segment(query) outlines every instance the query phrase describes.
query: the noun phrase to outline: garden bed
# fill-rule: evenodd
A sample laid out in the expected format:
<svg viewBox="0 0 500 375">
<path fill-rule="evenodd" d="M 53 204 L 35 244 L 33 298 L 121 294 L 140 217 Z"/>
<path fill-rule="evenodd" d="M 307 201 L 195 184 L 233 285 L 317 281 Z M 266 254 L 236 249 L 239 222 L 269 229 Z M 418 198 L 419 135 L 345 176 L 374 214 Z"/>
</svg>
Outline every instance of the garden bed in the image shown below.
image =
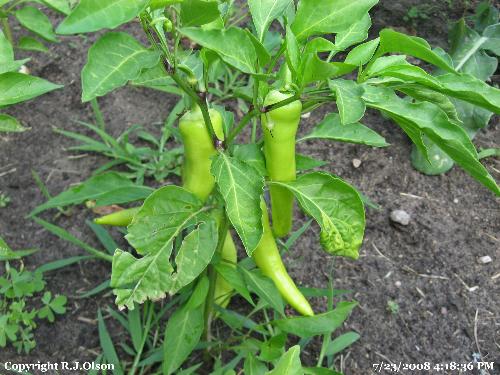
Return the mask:
<svg viewBox="0 0 500 375">
<path fill-rule="evenodd" d="M 480 350 L 484 360 L 500 360 L 500 306 L 499 302 L 500 214 L 498 198 L 458 167 L 438 178 L 425 176 L 413 170 L 409 158 L 411 143 L 396 125 L 369 111 L 363 122 L 384 136 L 391 146 L 381 149 L 319 141 L 302 143 L 299 152 L 332 162 L 323 168 L 350 182 L 382 208 L 368 209 L 366 236 L 359 260 L 333 259 L 321 250 L 317 241 L 319 229 L 315 226 L 302 236 L 285 259 L 291 274 L 303 286 L 325 287 L 332 271 L 336 288 L 353 290 L 359 305 L 344 328 L 359 332 L 362 338 L 340 357 L 338 365 L 346 375 L 368 374 L 375 363 L 385 362 L 422 363 L 469 362 Z M 55 194 L 87 178 L 106 159 L 92 155 L 76 156 L 64 149 L 75 143 L 54 132 L 53 127 L 72 131 L 87 132 L 76 120 L 92 122 L 93 118 L 90 106 L 81 103 L 80 71 L 86 59 L 86 51 L 97 36 L 64 38 L 64 43 L 51 45 L 51 55 L 37 55 L 28 65 L 32 73 L 66 87 L 30 102 L 15 106 L 10 112 L 32 129 L 27 132 L 0 136 L 0 190 L 11 198 L 10 205 L 0 210 L 0 233 L 13 249 L 35 247 L 42 251 L 26 259 L 27 266 L 32 267 L 49 261 L 82 254 L 80 249 L 52 235 L 25 216 L 44 200 L 31 175 L 31 169 L 40 175 L 51 193 Z M 50 325 L 43 323 L 36 331 L 37 347 L 28 355 L 19 355 L 11 348 L 0 351 L 0 362 L 73 361 L 94 360 L 99 349 L 96 319 L 97 309 L 113 303 L 111 293 L 87 299 L 78 299 L 75 292 L 94 288 L 110 274 L 109 265 L 98 261 L 86 261 L 50 274 L 48 280 L 51 291 L 68 295 L 67 313 Z M 446 1 L 393 1 L 383 0 L 372 15 L 377 29 L 387 26 L 405 28 L 408 33 L 415 30 L 436 45 L 446 46 L 446 21 L 463 15 L 463 6 L 448 6 Z M 108 131 L 116 136 L 130 125 L 141 124 L 157 131 L 176 101 L 175 97 L 150 90 L 128 87 L 115 91 L 100 100 Z M 55 212 L 45 213 L 43 217 L 63 227 L 77 237 L 90 243 L 97 243 L 92 233 L 83 223 L 94 215 L 82 206 L 71 210 L 71 215 L 55 217 Z M 475 143 L 482 148 L 498 147 L 500 128 L 497 116 L 486 130 L 479 134 Z M 411 5 L 429 4 L 428 20 L 418 18 L 410 22 L 403 19 Z M 390 211 L 401 208 L 412 216 L 409 226 L 394 226 L 389 219 Z M 303 121 L 301 134 L 323 118 L 326 108 Z M 318 356 L 320 341 L 306 349 L 304 363 L 312 363 Z M 484 162 L 496 179 L 500 179 L 498 159 L 490 158 Z M 478 258 L 487 255 L 494 259 L 490 264 L 479 264 Z M 122 334 L 119 327 L 110 330 L 113 337 L 119 338 Z M 399 312 L 389 311 L 388 301 L 399 307 Z M 232 303 L 244 305 L 244 299 L 235 298 Z M 133 30 L 140 36 L 139 25 L 130 25 Z M 361 160 L 361 166 L 354 168 L 353 159 Z"/>
</svg>

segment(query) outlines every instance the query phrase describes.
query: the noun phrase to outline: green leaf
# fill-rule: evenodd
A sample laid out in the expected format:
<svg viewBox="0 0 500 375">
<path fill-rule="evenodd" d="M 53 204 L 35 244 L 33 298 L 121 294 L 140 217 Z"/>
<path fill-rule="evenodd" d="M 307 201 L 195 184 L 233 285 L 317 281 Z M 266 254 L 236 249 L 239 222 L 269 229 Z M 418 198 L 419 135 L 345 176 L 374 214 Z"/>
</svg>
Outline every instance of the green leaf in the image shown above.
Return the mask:
<svg viewBox="0 0 500 375">
<path fill-rule="evenodd" d="M 302 86 L 318 81 L 322 81 L 345 75 L 350 73 L 357 68 L 356 66 L 340 62 L 333 62 L 331 63 L 321 60 L 316 53 L 313 54 L 309 54 L 303 57 L 301 66 L 302 78 Z"/>
<path fill-rule="evenodd" d="M 61 85 L 54 84 L 43 79 L 20 73 L 11 72 L 0 74 L 0 107 L 26 101 L 46 93 L 62 87 Z"/>
<path fill-rule="evenodd" d="M 17 47 L 20 49 L 32 51 L 44 52 L 45 53 L 49 52 L 49 49 L 41 42 L 34 38 L 24 36 L 20 38 Z"/>
<path fill-rule="evenodd" d="M 245 73 L 251 74 L 256 72 L 257 55 L 253 43 L 247 33 L 242 29 L 234 27 L 223 30 L 205 30 L 201 28 L 184 28 L 180 29 L 181 33 L 195 42 L 206 48 L 211 50 L 218 54 L 222 60 Z"/>
<path fill-rule="evenodd" d="M 14 53 L 13 48 L 11 44 L 4 34 L 0 28 L 0 73 L 4 73 L 14 71 L 18 71 L 19 69 L 28 59 L 24 60 L 14 61 Z"/>
<path fill-rule="evenodd" d="M 189 303 L 175 311 L 170 318 L 167 324 L 165 332 L 165 339 L 163 345 L 164 358 L 163 361 L 163 374 L 168 375 L 176 371 L 188 357 L 195 348 L 199 341 L 204 329 L 204 303 L 193 308 L 190 308 Z"/>
<path fill-rule="evenodd" d="M 301 346 L 297 345 L 290 348 L 280 359 L 277 364 L 272 371 L 267 372 L 268 375 L 303 375 L 302 365 L 300 359 L 300 347 Z"/>
<path fill-rule="evenodd" d="M 195 0 L 185 0 L 181 2 L 181 20 L 184 27 L 196 26 L 200 26 L 211 22 L 217 19 L 220 15 L 217 1 Z"/>
<path fill-rule="evenodd" d="M 238 144 L 234 146 L 233 155 L 234 157 L 256 169 L 260 175 L 265 176 L 267 175 L 267 172 L 265 162 L 265 158 L 260 146 L 254 143 L 247 144 Z"/>
<path fill-rule="evenodd" d="M 95 200 L 97 206 L 102 206 L 130 202 L 144 199 L 153 192 L 153 188 L 137 185 L 122 175 L 116 172 L 109 172 L 104 174 L 92 177 L 79 185 L 67 190 L 52 198 L 32 211 L 30 215 L 35 215 L 47 209 L 83 203 L 88 200 Z"/>
<path fill-rule="evenodd" d="M 362 98 L 364 90 L 362 86 L 357 84 L 355 81 L 339 79 L 328 82 L 330 89 L 336 93 L 336 102 L 338 107 L 342 125 L 351 124 L 357 122 L 364 117 L 366 106 Z"/>
<path fill-rule="evenodd" d="M 367 73 L 369 77 L 370 76 L 393 77 L 409 83 L 414 82 L 435 90 L 440 90 L 442 86 L 436 78 L 426 72 L 422 69 L 416 66 L 408 64 L 406 62 L 402 65 L 392 65 L 384 67 L 379 70 L 375 69 L 375 64 L 371 67 Z"/>
<path fill-rule="evenodd" d="M 355 1 L 347 0 L 300 0 L 295 19 L 291 27 L 298 40 L 303 40 L 313 35 L 336 33 L 342 32 L 349 28 L 352 24 L 366 16 L 369 10 L 378 3 L 378 0 L 359 0 Z"/>
<path fill-rule="evenodd" d="M 161 63 L 160 63 L 151 68 L 143 69 L 137 78 L 134 79 L 129 83 L 135 86 L 142 86 L 161 91 L 178 95 L 183 95 L 183 91 L 177 87 L 174 80 L 169 76 L 167 74 L 164 68 Z"/>
<path fill-rule="evenodd" d="M 471 75 L 465 74 L 445 74 L 437 77 L 437 79 L 443 87 L 442 92 L 448 95 L 476 105 L 498 114 L 500 113 L 500 90 L 493 87 L 478 79 Z"/>
<path fill-rule="evenodd" d="M 356 260 L 359 256 L 358 250 L 362 244 L 365 226 L 364 206 L 358 192 L 352 187 L 340 179 L 323 172 L 315 172 L 297 177 L 296 181 L 284 183 L 280 182 L 269 182 L 274 185 L 279 185 L 288 189 L 295 195 L 303 210 L 317 221 L 321 228 L 320 242 L 325 251 L 331 254 L 350 257 Z"/>
<path fill-rule="evenodd" d="M 297 40 L 290 27 L 287 24 L 286 31 L 286 59 L 289 70 L 291 71 L 293 80 L 297 82 L 298 78 L 297 75 L 300 68 L 301 60 L 301 52 Z M 315 51 L 311 51 L 314 53 Z"/>
<path fill-rule="evenodd" d="M 248 290 L 244 280 L 243 276 L 240 271 L 232 265 L 222 261 L 215 264 L 213 264 L 218 274 L 229 284 L 243 297 L 252 305 L 255 305 Z"/>
<path fill-rule="evenodd" d="M 118 375 L 122 375 L 123 371 L 117 354 L 111 338 L 107 329 L 103 318 L 100 309 L 98 311 L 98 328 L 100 345 L 103 350 L 104 357 L 106 358 L 106 362 L 114 365 L 114 373 Z"/>
<path fill-rule="evenodd" d="M 16 17 L 20 24 L 29 30 L 33 32 L 43 38 L 49 41 L 54 42 L 59 42 L 53 30 L 52 25 L 48 17 L 42 12 L 38 9 L 34 7 L 30 6 L 25 7 L 20 9 L 15 12 Z"/>
<path fill-rule="evenodd" d="M 61 13 L 66 15 L 70 14 L 71 10 L 70 3 L 66 0 L 40 0 L 40 2 L 49 7 Z"/>
<path fill-rule="evenodd" d="M 57 28 L 56 32 L 59 34 L 71 34 L 86 33 L 100 30 L 106 28 L 113 29 L 135 18 L 146 6 L 149 0 L 81 0 L 76 7 L 70 14 Z"/>
<path fill-rule="evenodd" d="M 197 229 L 193 230 L 190 234 L 185 237 L 178 253 L 175 259 L 177 270 L 174 276 L 174 284 L 172 293 L 174 293 L 194 280 L 202 273 L 210 262 L 214 254 L 217 247 L 218 237 L 218 230 L 214 220 L 212 220 L 207 223 L 200 224 Z"/>
<path fill-rule="evenodd" d="M 367 127 L 359 123 L 355 123 L 344 125 L 342 125 L 339 114 L 335 113 L 331 113 L 326 115 L 324 119 L 314 128 L 312 132 L 299 139 L 298 142 L 313 139 L 327 139 L 342 142 L 360 144 L 376 147 L 385 147 L 389 145 L 384 138 L 374 131 Z"/>
<path fill-rule="evenodd" d="M 500 190 L 495 181 L 483 165 L 479 162 L 477 152 L 466 133 L 461 127 L 450 121 L 446 113 L 437 106 L 429 102 L 411 103 L 400 98 L 389 88 L 366 86 L 364 98 L 368 106 L 382 111 L 398 123 L 414 142 L 420 147 L 420 151 L 426 155 L 426 149 L 422 141 L 422 133 L 426 135 L 444 151 L 458 164 L 473 177 L 500 196 Z"/>
<path fill-rule="evenodd" d="M 261 240 L 263 232 L 262 219 L 262 212 L 260 206 L 260 201 L 264 186 L 264 178 L 251 166 L 235 158 L 230 157 L 223 153 L 219 153 L 212 162 L 211 172 L 214 176 L 217 183 L 218 189 L 223 197 L 226 204 L 226 211 L 230 221 L 237 232 L 244 245 L 246 252 L 250 256 Z"/>
<path fill-rule="evenodd" d="M 115 252 L 113 259 L 111 284 L 117 297 L 116 302 L 120 308 L 126 306 L 130 309 L 134 309 L 134 302 L 141 303 L 148 299 L 157 300 L 165 297 L 166 293 L 172 291 L 176 282 L 172 274 L 174 270 L 169 261 L 175 238 L 188 226 L 194 225 L 201 220 L 206 209 L 198 198 L 183 188 L 171 185 L 158 189 L 147 198 L 128 228 L 127 240 L 143 257 L 138 259 L 126 252 L 119 250 Z M 207 226 L 201 224 L 198 230 L 203 231 L 194 234 L 188 238 L 184 245 L 185 249 L 183 253 L 197 245 L 192 241 L 199 235 L 203 242 L 199 244 L 209 247 L 206 252 L 213 252 L 212 247 L 216 245 L 217 237 L 211 223 Z M 189 276 L 183 269 L 181 278 Z M 179 263 L 186 264 L 182 254 Z M 214 238 L 208 238 L 210 234 L 214 234 Z"/>
<path fill-rule="evenodd" d="M 438 54 L 433 51 L 428 43 L 423 39 L 397 32 L 391 29 L 385 29 L 380 32 L 380 47 L 377 53 L 379 56 L 388 53 L 400 53 L 410 55 L 418 58 L 449 72 L 454 72 L 453 67 L 444 59 Z"/>
<path fill-rule="evenodd" d="M 274 20 L 282 16 L 291 3 L 291 0 L 249 0 L 248 4 L 258 38 L 261 42 L 264 40 L 264 35 L 272 22 Z"/>
<path fill-rule="evenodd" d="M 3 114 L 0 113 L 0 132 L 22 132 L 26 130 L 28 130 L 22 126 L 17 119 L 9 115 Z"/>
<path fill-rule="evenodd" d="M 247 375 L 264 375 L 268 370 L 266 365 L 258 360 L 251 352 L 249 352 L 245 359 L 244 364 L 244 374 Z"/>
<path fill-rule="evenodd" d="M 360 338 L 359 334 L 355 332 L 348 332 L 338 337 L 329 343 L 325 352 L 326 356 L 336 355 L 345 349 L 350 346 Z"/>
<path fill-rule="evenodd" d="M 408 95 L 417 100 L 423 101 L 427 101 L 435 104 L 441 108 L 447 115 L 450 119 L 457 122 L 461 122 L 455 106 L 451 100 L 445 95 L 441 93 L 428 88 L 426 88 L 416 84 L 409 84 L 405 85 L 398 85 L 396 89 Z"/>
<path fill-rule="evenodd" d="M 103 36 L 89 49 L 88 60 L 82 71 L 82 101 L 89 101 L 99 96 L 102 96 L 115 89 L 124 85 L 130 80 L 138 78 L 142 69 L 154 67 L 158 62 L 159 58 L 158 53 L 145 48 L 131 36 L 125 33 L 117 32 L 109 32 Z"/>
<path fill-rule="evenodd" d="M 249 271 L 243 267 L 239 267 L 239 269 L 243 274 L 247 284 L 250 290 L 259 296 L 259 297 L 283 316 L 284 316 L 284 305 L 283 300 L 278 290 L 272 280 L 262 275 L 262 274 L 259 270 Z"/>
<path fill-rule="evenodd" d="M 349 27 L 342 31 L 338 33 L 335 38 L 335 46 L 338 51 L 343 51 L 352 46 L 361 42 L 362 42 L 368 38 L 368 32 L 372 24 L 370 14 L 367 14 L 358 21 L 352 23 Z"/>
<path fill-rule="evenodd" d="M 360 66 L 367 64 L 371 60 L 375 53 L 378 47 L 380 42 L 380 38 L 376 38 L 376 39 L 369 41 L 365 43 L 361 44 L 350 51 L 347 56 L 344 62 L 351 65 Z"/>
<path fill-rule="evenodd" d="M 329 162 L 327 162 L 320 160 L 304 155 L 300 154 L 296 154 L 296 167 L 297 171 L 302 171 L 309 170 L 323 166 L 329 164 Z"/>
<path fill-rule="evenodd" d="M 33 249 L 23 250 L 13 251 L 7 244 L 3 239 L 4 238 L 0 237 L 0 261 L 18 260 L 21 259 L 26 256 L 30 255 L 38 251 L 37 249 Z"/>
<path fill-rule="evenodd" d="M 310 317 L 299 317 L 277 320 L 276 320 L 271 323 L 283 331 L 303 338 L 307 338 L 324 334 L 329 334 L 339 328 L 348 317 L 353 309 L 353 308 L 357 306 L 357 302 L 340 302 L 333 310 Z"/>
</svg>

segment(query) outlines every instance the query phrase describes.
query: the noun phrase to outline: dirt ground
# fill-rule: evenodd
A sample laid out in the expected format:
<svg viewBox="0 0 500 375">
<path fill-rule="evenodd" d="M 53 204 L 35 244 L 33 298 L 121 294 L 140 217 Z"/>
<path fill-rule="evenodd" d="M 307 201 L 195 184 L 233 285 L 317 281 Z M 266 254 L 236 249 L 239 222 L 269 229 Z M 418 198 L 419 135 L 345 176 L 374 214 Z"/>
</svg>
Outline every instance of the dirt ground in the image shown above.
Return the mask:
<svg viewBox="0 0 500 375">
<path fill-rule="evenodd" d="M 300 146 L 301 152 L 332 162 L 325 169 L 344 178 L 381 206 L 381 210 L 368 209 L 366 236 L 359 260 L 333 259 L 319 249 L 317 228 L 308 231 L 285 258 L 292 277 L 303 285 L 325 287 L 333 266 L 335 288 L 352 290 L 359 305 L 343 329 L 359 331 L 362 339 L 337 359 L 337 365 L 348 375 L 372 374 L 372 365 L 378 363 L 468 363 L 475 353 L 481 353 L 484 360 L 498 362 L 492 374 L 500 374 L 500 218 L 499 199 L 457 167 L 440 177 L 426 177 L 413 170 L 409 161 L 410 141 L 395 124 L 369 111 L 363 122 L 386 137 L 391 146 L 383 149 L 326 142 L 309 142 Z M 14 249 L 36 247 L 42 250 L 26 260 L 29 268 L 49 261 L 82 254 L 80 249 L 51 235 L 24 215 L 45 200 L 31 177 L 31 170 L 38 171 L 51 193 L 56 194 L 86 178 L 106 159 L 92 155 L 74 159 L 65 148 L 75 143 L 55 133 L 53 127 L 86 133 L 74 120 L 93 121 L 90 106 L 82 104 L 79 73 L 86 60 L 86 51 L 96 37 L 62 37 L 63 42 L 51 46 L 51 55 L 35 54 L 28 66 L 34 74 L 66 86 L 62 89 L 7 110 L 32 129 L 23 134 L 0 135 L 0 190 L 12 199 L 7 208 L 0 209 L 0 233 Z M 97 309 L 113 302 L 110 294 L 88 299 L 77 299 L 75 291 L 88 290 L 102 282 L 110 272 L 109 265 L 98 261 L 87 261 L 47 275 L 49 290 L 69 296 L 68 312 L 49 325 L 42 322 L 36 332 L 37 348 L 28 355 L 19 355 L 11 348 L 0 351 L 0 362 L 19 362 L 93 360 L 99 348 L 97 326 L 93 323 Z M 398 1 L 382 0 L 373 15 L 376 30 L 388 26 L 404 28 L 428 39 L 435 45 L 446 46 L 446 21 L 461 17 L 465 8 L 462 2 L 403 0 Z M 153 128 L 165 118 L 176 99 L 172 96 L 149 90 L 127 87 L 100 99 L 108 128 L 114 136 L 136 122 Z M 92 244 L 98 244 L 91 231 L 82 223 L 93 215 L 79 206 L 70 217 L 54 217 L 54 212 L 43 214 L 44 218 L 64 227 L 77 237 Z M 489 128 L 478 135 L 476 143 L 480 148 L 499 147 L 500 133 L 499 120 L 495 118 Z M 401 229 L 390 224 L 389 215 L 393 209 L 403 209 L 411 215 L 410 225 Z M 411 24 L 403 19 L 412 5 L 429 6 L 429 19 L 418 19 Z M 311 365 L 319 353 L 319 342 L 307 348 L 302 361 Z M 500 160 L 488 158 L 485 163 L 496 179 L 500 181 Z M 322 118 L 324 110 L 305 120 L 301 131 L 305 132 Z M 388 300 L 399 304 L 399 313 L 391 314 L 388 310 Z M 491 256 L 494 262 L 484 265 L 478 263 L 478 257 Z M 362 161 L 360 168 L 354 168 L 351 161 L 356 158 Z M 123 333 L 114 329 L 112 335 L 119 338 Z M 407 374 L 425 373 L 410 370 Z"/>
</svg>

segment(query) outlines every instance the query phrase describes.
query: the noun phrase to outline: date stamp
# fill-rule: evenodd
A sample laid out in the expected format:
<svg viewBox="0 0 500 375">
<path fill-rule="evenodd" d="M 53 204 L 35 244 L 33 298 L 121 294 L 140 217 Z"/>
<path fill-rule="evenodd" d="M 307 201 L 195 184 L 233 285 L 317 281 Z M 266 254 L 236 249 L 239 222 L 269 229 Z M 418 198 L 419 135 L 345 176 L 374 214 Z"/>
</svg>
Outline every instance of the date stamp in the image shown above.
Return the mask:
<svg viewBox="0 0 500 375">
<path fill-rule="evenodd" d="M 424 362 L 420 363 L 403 363 L 405 362 L 391 363 L 382 361 L 382 362 L 371 364 L 375 373 L 400 373 L 411 372 L 411 374 L 416 374 L 417 372 L 428 373 L 430 370 L 436 373 L 443 372 L 456 371 L 462 373 L 472 372 L 473 370 L 482 371 L 494 370 L 495 364 L 494 362 L 473 362 L 461 363 L 457 362 L 439 363 Z"/>
</svg>

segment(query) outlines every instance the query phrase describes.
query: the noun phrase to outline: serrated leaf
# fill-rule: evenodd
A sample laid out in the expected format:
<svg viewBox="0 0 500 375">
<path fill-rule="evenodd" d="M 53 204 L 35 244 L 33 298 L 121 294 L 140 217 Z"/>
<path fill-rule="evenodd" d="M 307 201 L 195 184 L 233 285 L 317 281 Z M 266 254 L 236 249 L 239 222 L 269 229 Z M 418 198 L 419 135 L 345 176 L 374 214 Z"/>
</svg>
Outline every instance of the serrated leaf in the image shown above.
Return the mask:
<svg viewBox="0 0 500 375">
<path fill-rule="evenodd" d="M 323 172 L 315 172 L 299 176 L 295 182 L 269 182 L 274 185 L 279 185 L 288 189 L 295 195 L 303 210 L 317 221 L 321 228 L 320 242 L 324 250 L 331 254 L 357 259 L 359 255 L 358 251 L 363 240 L 365 225 L 365 216 L 363 203 L 358 192 L 352 187 L 340 179 Z"/>
<path fill-rule="evenodd" d="M 153 188 L 137 185 L 119 173 L 113 172 L 109 172 L 96 176 L 92 177 L 79 185 L 71 188 L 59 194 L 33 210 L 30 215 L 35 215 L 50 208 L 63 207 L 82 203 L 88 200 L 95 200 L 97 206 L 104 206 L 114 204 L 124 203 L 144 199 L 153 192 Z"/>
<path fill-rule="evenodd" d="M 143 257 L 138 259 L 126 252 L 119 250 L 114 253 L 112 269 L 111 285 L 116 296 L 116 304 L 121 308 L 126 307 L 133 310 L 135 302 L 142 303 L 148 299 L 153 300 L 163 299 L 167 293 L 172 291 L 175 281 L 172 275 L 174 270 L 169 261 L 175 239 L 186 227 L 197 223 L 205 209 L 201 201 L 185 189 L 175 186 L 167 186 L 157 190 L 146 199 L 143 205 L 134 217 L 133 222 L 129 225 L 126 239 Z M 194 245 L 191 238 L 185 246 L 189 248 Z M 204 229 L 212 230 L 212 223 Z M 208 241 L 205 245 L 211 247 Z"/>
<path fill-rule="evenodd" d="M 71 34 L 86 33 L 108 28 L 113 29 L 135 18 L 146 6 L 149 0 L 81 0 L 76 7 L 70 14 L 57 28 L 56 32 L 59 34 Z"/>
<path fill-rule="evenodd" d="M 464 130 L 456 124 L 450 121 L 446 113 L 437 106 L 429 102 L 411 103 L 400 98 L 390 89 L 381 87 L 376 88 L 368 85 L 365 89 L 364 99 L 368 106 L 379 110 L 385 113 L 401 126 L 414 142 L 417 133 L 421 143 L 422 134 L 424 134 L 444 151 L 458 164 L 473 177 L 498 195 L 500 195 L 500 189 L 485 167 L 479 162 L 477 152 Z M 425 146 L 422 142 L 420 150 L 426 155 Z"/>
<path fill-rule="evenodd" d="M 302 365 L 300 359 L 300 347 L 301 346 L 297 345 L 292 347 L 281 357 L 276 365 L 272 371 L 267 372 L 268 375 L 303 375 Z"/>
<path fill-rule="evenodd" d="M 262 42 L 264 37 L 264 35 L 272 21 L 282 16 L 287 8 L 291 5 L 291 0 L 249 0 L 248 4 L 252 18 L 257 34 L 258 39 Z"/>
<path fill-rule="evenodd" d="M 326 139 L 349 143 L 362 144 L 375 147 L 385 147 L 389 145 L 383 137 L 371 129 L 359 123 L 353 123 L 345 125 L 342 125 L 339 114 L 335 113 L 331 113 L 326 115 L 324 119 L 314 128 L 312 132 L 299 139 L 298 142 L 313 139 Z"/>
<path fill-rule="evenodd" d="M 195 0 L 185 0 L 181 2 L 181 18 L 183 27 L 198 26 L 204 25 L 209 23 L 217 19 L 220 15 L 217 1 Z"/>
<path fill-rule="evenodd" d="M 271 323 L 283 331 L 303 338 L 307 338 L 323 334 L 329 334 L 339 328 L 348 317 L 353 309 L 357 306 L 357 302 L 341 302 L 337 304 L 336 308 L 330 311 L 310 317 L 299 317 L 277 320 L 276 320 Z"/>
<path fill-rule="evenodd" d="M 43 38 L 49 41 L 53 42 L 57 42 L 58 40 L 53 30 L 52 25 L 48 17 L 42 12 L 38 9 L 34 7 L 30 6 L 25 7 L 20 9 L 15 12 L 15 16 L 21 25 Z"/>
<path fill-rule="evenodd" d="M 0 113 L 0 132 L 22 132 L 26 130 L 28 130 L 22 126 L 17 119 L 9 115 L 3 114 Z"/>
<path fill-rule="evenodd" d="M 364 17 L 372 7 L 378 3 L 378 0 L 359 0 L 355 1 L 347 0 L 300 0 L 295 19 L 291 27 L 298 40 L 303 40 L 313 35 L 336 33 L 342 32 L 347 29 L 354 23 Z"/>
<path fill-rule="evenodd" d="M 364 117 L 366 106 L 362 98 L 364 90 L 362 86 L 351 80 L 338 79 L 329 82 L 329 86 L 336 95 L 336 100 L 342 124 L 351 124 L 357 122 Z"/>
<path fill-rule="evenodd" d="M 219 153 L 213 160 L 211 168 L 211 172 L 214 176 L 217 183 L 218 189 L 225 201 L 227 214 L 230 221 L 242 241 L 248 255 L 250 256 L 261 240 L 263 232 L 262 219 L 262 212 L 260 206 L 260 201 L 264 186 L 264 178 L 251 166 L 233 157 L 230 157 L 223 153 Z"/>
<path fill-rule="evenodd" d="M 63 86 L 52 83 L 41 78 L 20 73 L 12 72 L 0 74 L 0 107 L 26 101 L 59 88 L 63 87 Z"/>
<path fill-rule="evenodd" d="M 223 30 L 205 30 L 201 28 L 184 28 L 180 29 L 181 33 L 202 46 L 213 51 L 219 55 L 222 60 L 245 73 L 251 74 L 256 72 L 257 54 L 253 44 L 246 32 L 242 29 L 234 27 Z"/>
<path fill-rule="evenodd" d="M 124 85 L 130 80 L 134 80 L 139 76 L 142 69 L 154 67 L 158 63 L 159 57 L 157 51 L 151 51 L 145 48 L 131 36 L 125 33 L 117 32 L 109 32 L 103 36 L 89 49 L 88 60 L 82 71 L 82 101 L 86 102 L 98 96 L 102 96 L 115 89 Z"/>
</svg>

